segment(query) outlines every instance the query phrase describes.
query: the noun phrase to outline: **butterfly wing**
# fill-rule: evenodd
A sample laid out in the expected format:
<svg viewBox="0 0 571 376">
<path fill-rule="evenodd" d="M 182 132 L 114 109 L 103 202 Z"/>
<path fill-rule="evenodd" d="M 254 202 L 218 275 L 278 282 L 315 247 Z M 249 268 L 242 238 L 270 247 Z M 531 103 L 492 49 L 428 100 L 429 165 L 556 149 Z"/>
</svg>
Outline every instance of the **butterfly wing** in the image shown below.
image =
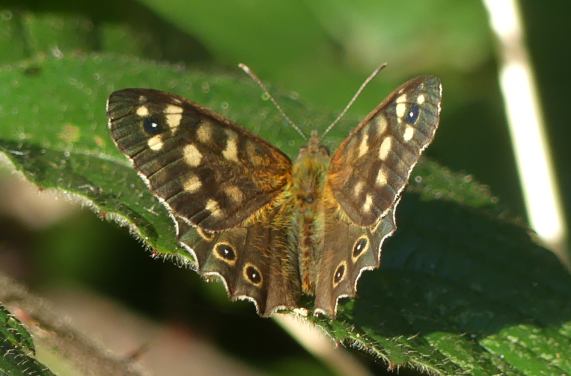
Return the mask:
<svg viewBox="0 0 571 376">
<path fill-rule="evenodd" d="M 410 80 L 395 91 L 369 114 L 341 144 L 332 157 L 329 168 L 327 180 L 332 193 L 344 212 L 354 224 L 361 226 L 372 226 L 387 214 L 406 185 L 412 169 L 418 161 L 422 152 L 432 140 L 438 125 L 441 99 L 441 84 L 438 78 L 430 76 L 424 76 Z"/>
<path fill-rule="evenodd" d="M 271 145 L 218 115 L 181 97 L 150 89 L 124 89 L 111 94 L 107 106 L 110 132 L 119 149 L 128 156 L 153 193 L 166 205 L 170 212 L 184 221 L 205 231 L 218 231 L 232 228 L 251 218 L 261 208 L 278 195 L 291 180 L 291 162 L 287 156 Z"/>
<path fill-rule="evenodd" d="M 206 277 L 214 276 L 222 279 L 229 295 L 234 299 L 246 299 L 254 302 L 259 315 L 267 316 L 279 309 L 297 307 L 301 294 L 301 290 L 297 259 L 297 255 L 292 248 L 289 239 L 292 230 L 290 221 L 282 220 L 291 216 L 292 207 L 277 206 L 267 211 L 263 220 L 255 221 L 247 226 L 239 226 L 222 232 L 209 234 L 205 233 L 200 234 L 190 229 L 186 223 L 180 222 L 180 243 L 195 255 L 201 274 Z"/>
<path fill-rule="evenodd" d="M 336 314 L 338 299 L 342 297 L 355 297 L 358 279 L 363 271 L 378 268 L 380 264 L 381 247 L 385 239 L 394 233 L 396 229 L 394 212 L 398 203 L 398 198 L 395 204 L 379 222 L 376 226 L 368 227 L 357 226 L 349 221 L 343 214 L 339 212 L 339 208 L 331 207 L 326 210 L 327 215 L 323 243 L 323 256 L 321 257 L 316 284 L 314 310 L 333 318 Z"/>
<path fill-rule="evenodd" d="M 441 99 L 441 84 L 437 77 L 419 77 L 406 83 L 396 90 L 366 117 L 342 143 L 332 157 L 327 176 L 327 194 L 333 196 L 328 201 L 323 243 L 323 253 L 320 259 L 316 284 L 315 311 L 335 316 L 338 298 L 355 296 L 358 279 L 363 271 L 379 267 L 381 247 L 385 239 L 396 230 L 394 215 L 401 193 L 407 183 L 411 172 L 422 152 L 432 140 L 438 125 Z"/>
</svg>

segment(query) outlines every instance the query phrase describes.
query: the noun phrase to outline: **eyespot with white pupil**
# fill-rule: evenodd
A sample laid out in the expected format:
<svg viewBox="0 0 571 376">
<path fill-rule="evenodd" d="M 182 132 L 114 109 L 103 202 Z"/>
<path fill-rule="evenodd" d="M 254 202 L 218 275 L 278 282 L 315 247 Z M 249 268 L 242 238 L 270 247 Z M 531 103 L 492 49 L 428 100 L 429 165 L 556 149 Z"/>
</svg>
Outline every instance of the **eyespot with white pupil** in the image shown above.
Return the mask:
<svg viewBox="0 0 571 376">
<path fill-rule="evenodd" d="M 414 124 L 417 120 L 419 116 L 420 112 L 420 107 L 416 104 L 412 104 L 409 110 L 406 115 L 405 120 L 408 124 Z"/>
<path fill-rule="evenodd" d="M 333 279 L 333 284 L 335 288 L 343 279 L 345 275 L 346 269 L 346 262 L 342 261 L 338 266 L 335 271 Z"/>
<path fill-rule="evenodd" d="M 159 122 L 155 119 L 151 117 L 147 117 L 143 119 L 143 128 L 146 133 L 150 135 L 156 135 L 162 132 L 163 128 Z"/>
<path fill-rule="evenodd" d="M 251 283 L 256 286 L 260 286 L 262 283 L 262 275 L 260 271 L 254 266 L 251 264 L 246 264 L 244 268 L 244 274 L 247 280 Z"/>
<path fill-rule="evenodd" d="M 219 243 L 215 245 L 214 249 L 217 257 L 229 264 L 234 264 L 237 258 L 237 256 L 236 252 L 233 247 L 229 244 L 225 243 Z"/>
<path fill-rule="evenodd" d="M 355 243 L 353 247 L 352 256 L 353 261 L 355 262 L 365 251 L 368 247 L 368 239 L 365 237 L 360 237 Z"/>
</svg>

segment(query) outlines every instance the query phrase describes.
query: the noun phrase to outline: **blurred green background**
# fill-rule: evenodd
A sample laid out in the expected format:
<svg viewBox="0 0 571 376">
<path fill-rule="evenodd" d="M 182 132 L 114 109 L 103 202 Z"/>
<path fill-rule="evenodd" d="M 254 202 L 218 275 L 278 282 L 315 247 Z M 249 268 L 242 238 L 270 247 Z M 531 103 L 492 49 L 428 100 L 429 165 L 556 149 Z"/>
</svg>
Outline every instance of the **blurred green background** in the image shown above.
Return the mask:
<svg viewBox="0 0 571 376">
<path fill-rule="evenodd" d="M 129 55 L 213 71 L 236 71 L 238 62 L 247 63 L 262 79 L 283 92 L 291 92 L 303 102 L 332 115 L 340 111 L 367 75 L 382 61 L 389 64 L 352 107 L 351 116 L 364 116 L 395 87 L 413 76 L 428 73 L 440 76 L 445 86 L 440 130 L 426 155 L 450 169 L 469 173 L 490 188 L 510 214 L 526 219 L 498 84 L 495 45 L 482 2 L 469 0 L 393 1 L 290 0 L 198 1 L 169 0 L 81 1 L 0 1 L 0 64 L 12 64 L 46 55 L 96 53 Z M 61 199 L 51 207 L 31 193 L 26 194 L 13 175 L 4 169 L 0 175 L 0 224 L 0 270 L 41 291 L 60 291 L 75 287 L 95 292 L 155 321 L 171 325 L 206 340 L 232 358 L 244 363 L 248 369 L 277 374 L 330 374 L 330 370 L 305 351 L 272 321 L 258 319 L 250 303 L 230 303 L 219 285 L 205 284 L 197 275 L 167 262 L 156 262 L 127 231 L 96 217 L 89 210 L 69 208 Z M 571 54 L 567 40 L 571 30 L 567 19 L 571 5 L 564 1 L 537 2 L 525 1 L 521 3 L 529 51 L 536 70 L 537 83 L 566 212 L 571 208 L 571 178 L 567 101 L 571 78 L 566 69 Z M 304 128 L 323 130 L 328 124 L 313 124 L 301 119 L 293 119 Z M 374 374 L 384 372 L 384 364 L 374 364 L 363 358 Z"/>
</svg>

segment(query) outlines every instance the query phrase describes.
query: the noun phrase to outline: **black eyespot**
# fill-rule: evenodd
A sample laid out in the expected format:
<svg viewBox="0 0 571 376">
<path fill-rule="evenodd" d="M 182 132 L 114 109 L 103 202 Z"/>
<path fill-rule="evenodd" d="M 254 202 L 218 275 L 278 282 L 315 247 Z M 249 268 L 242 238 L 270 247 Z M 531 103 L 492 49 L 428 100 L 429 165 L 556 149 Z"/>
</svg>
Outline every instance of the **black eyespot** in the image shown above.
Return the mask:
<svg viewBox="0 0 571 376">
<path fill-rule="evenodd" d="M 405 121 L 410 124 L 414 124 L 417 120 L 420 113 L 420 109 L 418 105 L 416 104 L 412 104 L 407 114 L 406 113 Z"/>
<path fill-rule="evenodd" d="M 232 262 L 236 260 L 237 256 L 235 251 L 231 245 L 224 243 L 219 243 L 215 245 L 215 252 L 223 259 L 227 261 Z"/>
<path fill-rule="evenodd" d="M 333 280 L 335 285 L 337 284 L 343 279 L 345 272 L 346 267 L 345 266 L 345 262 L 342 262 L 337 268 L 334 275 L 334 280 Z"/>
<path fill-rule="evenodd" d="M 353 248 L 352 256 L 354 260 L 358 258 L 365 250 L 367 247 L 368 243 L 368 239 L 363 237 L 357 240 Z"/>
<path fill-rule="evenodd" d="M 259 285 L 262 281 L 262 276 L 258 269 L 252 265 L 251 264 L 247 264 L 244 270 L 247 278 L 251 283 L 255 285 Z"/>
<path fill-rule="evenodd" d="M 146 133 L 150 135 L 156 135 L 162 132 L 163 128 L 161 124 L 155 119 L 151 117 L 147 117 L 143 119 L 143 128 Z"/>
</svg>

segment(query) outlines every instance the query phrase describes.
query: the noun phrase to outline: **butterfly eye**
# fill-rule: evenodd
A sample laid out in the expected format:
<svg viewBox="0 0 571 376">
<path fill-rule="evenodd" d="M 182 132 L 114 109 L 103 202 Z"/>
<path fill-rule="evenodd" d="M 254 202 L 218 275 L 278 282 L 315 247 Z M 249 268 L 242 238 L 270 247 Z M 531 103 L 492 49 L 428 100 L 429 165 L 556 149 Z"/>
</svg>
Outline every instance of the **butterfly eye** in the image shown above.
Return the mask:
<svg viewBox="0 0 571 376">
<path fill-rule="evenodd" d="M 405 121 L 410 124 L 414 124 L 418 118 L 420 111 L 420 109 L 418 105 L 416 104 L 412 104 L 407 114 L 406 113 Z"/>
<path fill-rule="evenodd" d="M 143 128 L 146 133 L 150 135 L 156 135 L 162 132 L 163 128 L 159 122 L 153 118 L 151 117 L 147 117 L 143 119 Z"/>
<path fill-rule="evenodd" d="M 368 247 L 369 243 L 368 240 L 365 236 L 361 236 L 363 237 L 358 238 L 353 247 L 352 256 L 353 262 L 357 262 L 356 261 L 365 251 Z"/>
<path fill-rule="evenodd" d="M 236 262 L 237 256 L 236 252 L 233 247 L 229 244 L 225 243 L 217 243 L 214 247 L 215 256 L 225 262 L 231 265 L 232 265 Z"/>
<path fill-rule="evenodd" d="M 244 268 L 244 274 L 246 278 L 248 281 L 256 286 L 260 286 L 262 282 L 262 275 L 261 273 L 254 265 L 247 263 Z"/>
<path fill-rule="evenodd" d="M 346 262 L 342 261 L 338 266 L 334 274 L 333 282 L 333 286 L 336 287 L 343 279 L 345 275 L 346 267 Z"/>
</svg>

